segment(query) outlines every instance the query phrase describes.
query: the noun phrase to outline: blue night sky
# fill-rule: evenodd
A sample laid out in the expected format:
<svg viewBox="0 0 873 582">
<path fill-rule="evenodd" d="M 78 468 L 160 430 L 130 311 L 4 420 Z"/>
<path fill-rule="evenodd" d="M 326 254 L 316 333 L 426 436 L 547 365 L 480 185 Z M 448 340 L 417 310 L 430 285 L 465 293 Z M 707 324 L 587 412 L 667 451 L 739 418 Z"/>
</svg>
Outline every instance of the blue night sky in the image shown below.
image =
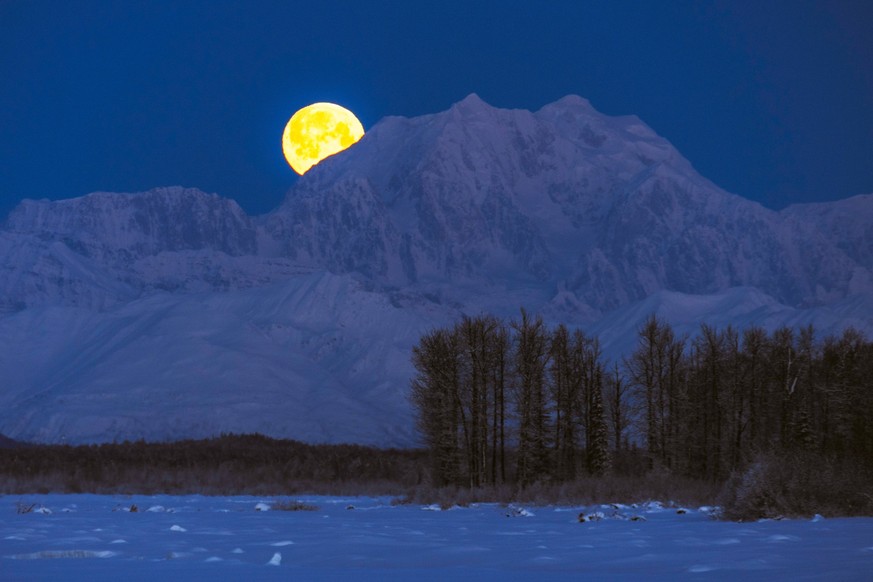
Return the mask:
<svg viewBox="0 0 873 582">
<path fill-rule="evenodd" d="M 580 94 L 606 115 L 636 114 L 688 157 L 699 172 L 727 190 L 778 209 L 792 202 L 825 201 L 873 191 L 873 2 L 866 0 L 727 2 L 606 1 L 596 2 L 347 1 L 87 1 L 1 0 L 0 5 L 0 218 L 23 198 L 69 198 L 97 190 L 131 192 L 172 185 L 195 187 L 235 199 L 250 213 L 264 213 L 278 205 L 296 177 L 282 157 L 279 137 L 292 112 L 314 101 L 334 101 L 354 111 L 367 129 L 385 115 L 413 116 L 441 111 L 473 91 L 496 107 L 536 109 L 569 93 Z"/>
</svg>

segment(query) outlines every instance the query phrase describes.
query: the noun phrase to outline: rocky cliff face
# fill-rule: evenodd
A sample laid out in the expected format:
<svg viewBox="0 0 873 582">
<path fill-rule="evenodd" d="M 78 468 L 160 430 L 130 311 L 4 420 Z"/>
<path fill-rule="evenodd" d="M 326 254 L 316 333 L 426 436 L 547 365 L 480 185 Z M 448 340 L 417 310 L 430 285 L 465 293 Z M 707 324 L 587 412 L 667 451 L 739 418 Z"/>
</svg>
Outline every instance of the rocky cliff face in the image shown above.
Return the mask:
<svg viewBox="0 0 873 582">
<path fill-rule="evenodd" d="M 140 194 L 128 195 L 100 192 L 74 199 L 55 201 L 25 201 L 10 214 L 5 226 L 6 231 L 31 234 L 45 240 L 60 241 L 79 254 L 106 264 L 132 261 L 162 252 L 198 250 L 204 249 L 234 256 L 256 254 L 256 236 L 252 221 L 234 201 L 193 189 L 172 187 L 159 188 Z"/>
<path fill-rule="evenodd" d="M 257 221 L 245 214 L 234 201 L 190 188 L 170 187 L 134 194 L 94 193 L 79 198 L 56 201 L 25 201 L 11 213 L 0 233 L 0 263 L 7 274 L 0 283 L 3 300 L 0 305 L 6 311 L 17 308 L 57 304 L 104 308 L 156 291 L 200 291 L 236 289 L 266 284 L 300 271 L 287 260 L 259 256 Z"/>
<path fill-rule="evenodd" d="M 869 270 L 873 269 L 873 194 L 867 194 L 827 203 L 792 205 L 780 212 L 787 220 L 812 226 L 820 236 L 836 246 L 858 264 Z M 868 286 L 859 284 L 859 290 Z"/>
</svg>

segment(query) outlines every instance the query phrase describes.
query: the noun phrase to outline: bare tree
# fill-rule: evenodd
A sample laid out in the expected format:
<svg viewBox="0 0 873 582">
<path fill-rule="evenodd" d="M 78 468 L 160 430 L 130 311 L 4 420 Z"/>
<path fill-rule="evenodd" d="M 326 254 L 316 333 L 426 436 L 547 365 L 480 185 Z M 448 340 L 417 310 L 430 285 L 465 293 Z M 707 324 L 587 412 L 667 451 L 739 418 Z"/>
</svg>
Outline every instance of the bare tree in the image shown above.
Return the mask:
<svg viewBox="0 0 873 582">
<path fill-rule="evenodd" d="M 618 452 L 624 448 L 627 442 L 627 433 L 632 419 L 631 414 L 630 385 L 625 379 L 621 372 L 617 362 L 605 378 L 604 394 L 606 418 L 608 422 L 613 449 Z"/>
<path fill-rule="evenodd" d="M 582 378 L 581 370 L 582 366 L 579 351 L 572 346 L 568 329 L 561 323 L 551 335 L 550 348 L 550 393 L 554 406 L 554 477 L 561 480 L 570 480 L 575 478 L 577 441 L 576 430 L 580 413 Z"/>
<path fill-rule="evenodd" d="M 435 330 L 423 336 L 418 344 L 413 349 L 412 361 L 417 373 L 412 382 L 411 399 L 417 414 L 417 425 L 432 455 L 432 470 L 433 480 L 436 485 L 457 484 L 460 479 L 461 448 L 459 444 L 461 429 L 464 431 L 463 441 L 469 444 L 469 437 L 466 432 L 460 395 L 461 350 L 455 334 L 446 330 Z"/>
<path fill-rule="evenodd" d="M 545 381 L 548 362 L 548 333 L 541 317 L 532 318 L 522 309 L 521 320 L 512 323 L 512 328 L 515 332 L 515 351 L 514 355 L 516 387 L 516 411 L 518 423 L 517 480 L 523 486 L 548 477 L 548 414 Z"/>
</svg>

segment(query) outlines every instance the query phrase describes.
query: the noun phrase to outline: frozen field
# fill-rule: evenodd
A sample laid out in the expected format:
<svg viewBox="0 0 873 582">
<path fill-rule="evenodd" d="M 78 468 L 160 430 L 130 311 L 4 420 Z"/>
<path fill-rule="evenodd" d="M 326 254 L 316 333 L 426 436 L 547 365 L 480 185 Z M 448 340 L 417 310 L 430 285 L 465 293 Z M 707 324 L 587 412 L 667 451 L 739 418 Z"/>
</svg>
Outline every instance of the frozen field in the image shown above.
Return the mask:
<svg viewBox="0 0 873 582">
<path fill-rule="evenodd" d="M 175 496 L 24 495 L 0 497 L 0 580 L 160 580 L 414 580 L 673 579 L 680 578 L 742 580 L 873 580 L 873 518 L 768 521 L 753 523 L 725 523 L 711 520 L 704 508 L 681 514 L 655 503 L 636 507 L 502 507 L 493 503 L 441 511 L 419 505 L 391 506 L 389 498 L 300 497 L 295 499 L 319 507 L 316 511 L 258 511 L 258 503 L 271 504 L 275 498 Z M 602 520 L 579 523 L 578 513 L 603 513 Z M 18 514 L 19 503 L 33 511 Z"/>
</svg>

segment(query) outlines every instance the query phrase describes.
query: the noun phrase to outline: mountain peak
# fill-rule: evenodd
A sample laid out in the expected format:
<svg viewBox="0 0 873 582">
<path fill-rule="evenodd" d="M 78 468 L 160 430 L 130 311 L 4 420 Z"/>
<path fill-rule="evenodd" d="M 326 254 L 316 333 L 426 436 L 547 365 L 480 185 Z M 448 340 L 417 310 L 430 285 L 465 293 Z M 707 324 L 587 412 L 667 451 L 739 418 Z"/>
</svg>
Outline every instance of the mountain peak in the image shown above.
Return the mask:
<svg viewBox="0 0 873 582">
<path fill-rule="evenodd" d="M 589 100 L 574 94 L 569 94 L 559 99 L 552 103 L 545 106 L 546 108 L 551 107 L 557 107 L 579 109 L 588 109 L 594 111 L 594 109 Z"/>
<path fill-rule="evenodd" d="M 464 104 L 491 107 L 486 102 L 479 97 L 477 93 L 472 92 L 465 97 L 465 98 L 458 102 L 458 104 Z"/>
<path fill-rule="evenodd" d="M 592 112 L 597 112 L 588 99 L 575 94 L 569 94 L 553 102 L 544 106 L 543 109 L 557 109 L 586 110 Z M 463 99 L 452 105 L 451 109 L 457 109 L 469 111 L 474 110 L 491 110 L 496 108 L 483 100 L 477 93 L 473 92 L 468 95 Z"/>
<path fill-rule="evenodd" d="M 471 113 L 495 109 L 483 100 L 475 93 L 471 93 L 460 101 L 452 105 L 451 110 L 466 113 Z"/>
</svg>

